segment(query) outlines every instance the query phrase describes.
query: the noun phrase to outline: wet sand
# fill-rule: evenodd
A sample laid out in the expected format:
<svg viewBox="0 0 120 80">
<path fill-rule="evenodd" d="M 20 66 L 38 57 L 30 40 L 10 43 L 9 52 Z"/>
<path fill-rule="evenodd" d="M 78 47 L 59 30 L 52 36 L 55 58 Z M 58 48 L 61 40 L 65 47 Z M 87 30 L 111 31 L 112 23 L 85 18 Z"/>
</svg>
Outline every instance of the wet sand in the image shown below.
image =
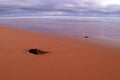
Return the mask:
<svg viewBox="0 0 120 80">
<path fill-rule="evenodd" d="M 20 29 L 16 29 L 4 27 L 0 27 L 0 54 L 1 54 L 0 59 L 0 80 L 120 80 L 120 47 L 116 46 L 113 47 L 112 45 L 100 44 L 96 42 L 93 43 L 91 40 L 81 39 L 83 40 L 74 40 L 69 38 L 63 37 L 54 36 L 42 33 L 35 33 L 31 31 L 28 31 Z M 42 55 L 34 55 L 27 52 L 29 48 L 39 48 L 45 50 L 53 52 L 48 54 Z"/>
</svg>

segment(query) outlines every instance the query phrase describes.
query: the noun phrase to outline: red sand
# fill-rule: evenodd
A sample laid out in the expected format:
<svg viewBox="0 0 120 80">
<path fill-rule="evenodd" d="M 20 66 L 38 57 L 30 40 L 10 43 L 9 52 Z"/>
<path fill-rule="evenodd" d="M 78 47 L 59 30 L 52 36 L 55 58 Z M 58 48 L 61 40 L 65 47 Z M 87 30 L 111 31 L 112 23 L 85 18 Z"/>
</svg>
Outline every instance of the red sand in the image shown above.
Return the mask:
<svg viewBox="0 0 120 80">
<path fill-rule="evenodd" d="M 109 47 L 105 45 L 101 45 L 96 43 L 91 43 L 89 40 L 85 41 L 82 40 L 78 41 L 73 40 L 69 38 L 62 38 L 54 36 L 43 34 L 33 33 L 33 32 L 17 29 L 15 29 L 0 27 L 0 53 L 1 53 L 0 58 L 0 80 L 120 80 L 120 47 Z M 51 51 L 52 53 L 44 55 L 33 55 L 28 53 L 27 50 L 31 48 L 39 48 L 44 50 Z"/>
</svg>

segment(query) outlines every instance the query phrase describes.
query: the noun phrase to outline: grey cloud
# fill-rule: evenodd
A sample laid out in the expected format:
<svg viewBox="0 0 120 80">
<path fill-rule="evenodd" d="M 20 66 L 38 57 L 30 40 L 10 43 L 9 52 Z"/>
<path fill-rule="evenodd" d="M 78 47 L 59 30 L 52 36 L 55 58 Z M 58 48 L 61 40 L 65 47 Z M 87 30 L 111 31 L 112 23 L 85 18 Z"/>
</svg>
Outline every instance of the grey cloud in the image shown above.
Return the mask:
<svg viewBox="0 0 120 80">
<path fill-rule="evenodd" d="M 64 1 L 59 0 L 55 1 L 56 0 L 47 1 L 49 0 L 38 0 L 38 2 L 36 2 L 32 0 L 19 0 L 19 2 L 15 3 L 17 2 L 10 2 L 12 3 L 6 2 L 0 2 L 0 14 L 2 15 L 6 15 L 8 16 L 13 14 L 16 15 L 79 15 L 86 16 L 103 15 L 120 15 L 120 5 L 110 5 L 105 7 L 101 7 L 96 0 L 89 0 L 85 1 L 83 0 L 79 0 L 79 3 L 78 0 L 73 0 L 67 1 L 69 0 L 62 2 Z"/>
</svg>

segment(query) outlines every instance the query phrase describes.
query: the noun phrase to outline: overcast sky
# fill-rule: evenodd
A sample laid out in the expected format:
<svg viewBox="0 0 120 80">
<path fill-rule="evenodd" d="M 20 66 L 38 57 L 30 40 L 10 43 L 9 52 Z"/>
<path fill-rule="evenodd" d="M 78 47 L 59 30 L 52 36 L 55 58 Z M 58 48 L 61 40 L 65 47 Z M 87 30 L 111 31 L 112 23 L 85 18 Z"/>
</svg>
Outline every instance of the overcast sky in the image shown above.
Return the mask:
<svg viewBox="0 0 120 80">
<path fill-rule="evenodd" d="M 83 16 L 120 16 L 120 0 L 0 0 L 0 16 L 33 16 L 46 15 L 44 16 L 49 15 L 62 15 L 69 16 L 67 15 L 71 16 L 73 15 L 76 16 L 80 16 L 78 15 Z"/>
</svg>

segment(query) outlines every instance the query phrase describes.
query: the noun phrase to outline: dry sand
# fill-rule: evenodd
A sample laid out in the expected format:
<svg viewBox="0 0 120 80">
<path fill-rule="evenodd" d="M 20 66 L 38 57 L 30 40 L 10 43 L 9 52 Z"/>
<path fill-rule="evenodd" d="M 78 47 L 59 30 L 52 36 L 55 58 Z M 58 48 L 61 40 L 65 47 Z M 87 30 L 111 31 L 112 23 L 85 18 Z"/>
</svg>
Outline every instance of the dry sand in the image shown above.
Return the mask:
<svg viewBox="0 0 120 80">
<path fill-rule="evenodd" d="M 120 80 L 120 47 L 110 47 L 105 45 L 101 45 L 96 43 L 92 43 L 88 40 L 84 40 L 76 41 L 69 38 L 63 38 L 41 33 L 41 34 L 30 32 L 32 31 L 27 31 L 18 29 L 14 29 L 5 27 L 0 27 L 0 80 Z M 42 55 L 36 55 L 30 54 L 26 51 L 31 48 L 39 48 L 45 50 L 53 52 L 48 54 Z"/>
</svg>

